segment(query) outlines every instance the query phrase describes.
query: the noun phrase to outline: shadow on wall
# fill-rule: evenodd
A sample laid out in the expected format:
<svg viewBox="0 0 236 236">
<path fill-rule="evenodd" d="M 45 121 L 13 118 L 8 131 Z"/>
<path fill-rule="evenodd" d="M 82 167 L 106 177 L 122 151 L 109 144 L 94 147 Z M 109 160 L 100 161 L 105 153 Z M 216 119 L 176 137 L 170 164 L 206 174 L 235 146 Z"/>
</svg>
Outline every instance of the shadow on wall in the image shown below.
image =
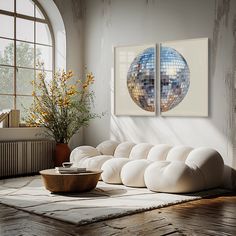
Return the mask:
<svg viewBox="0 0 236 236">
<path fill-rule="evenodd" d="M 232 169 L 236 167 L 236 158 L 233 152 L 235 131 L 235 114 L 233 113 L 234 99 L 234 76 L 232 71 L 236 71 L 236 39 L 235 34 L 236 26 L 236 13 L 234 9 L 235 3 L 231 1 L 225 1 L 221 0 L 216 2 L 214 25 L 212 39 L 209 46 L 210 54 L 209 95 L 209 117 L 205 118 L 189 117 L 131 117 L 118 117 L 111 113 L 110 122 L 110 138 L 121 141 L 126 140 L 136 142 L 149 142 L 154 144 L 161 143 L 166 143 L 174 145 L 182 144 L 195 147 L 202 146 L 206 146 L 211 147 L 219 151 L 223 158 L 226 165 L 225 172 L 225 179 L 227 183 L 231 182 L 230 186 L 236 186 L 236 170 Z M 226 42 L 232 42 L 227 45 Z"/>
<path fill-rule="evenodd" d="M 148 142 L 154 144 L 161 143 L 165 143 L 173 145 L 177 145 L 181 144 L 188 145 L 196 147 L 201 146 L 208 146 L 216 149 L 220 152 L 222 156 L 227 155 L 227 151 L 225 148 L 227 145 L 227 140 L 223 134 L 219 131 L 214 126 L 209 119 L 205 118 L 181 118 L 145 117 L 147 118 L 139 117 L 116 117 L 115 115 L 111 115 L 111 121 L 110 127 L 111 129 L 110 138 L 117 140 L 122 141 L 126 140 L 136 142 Z"/>
</svg>

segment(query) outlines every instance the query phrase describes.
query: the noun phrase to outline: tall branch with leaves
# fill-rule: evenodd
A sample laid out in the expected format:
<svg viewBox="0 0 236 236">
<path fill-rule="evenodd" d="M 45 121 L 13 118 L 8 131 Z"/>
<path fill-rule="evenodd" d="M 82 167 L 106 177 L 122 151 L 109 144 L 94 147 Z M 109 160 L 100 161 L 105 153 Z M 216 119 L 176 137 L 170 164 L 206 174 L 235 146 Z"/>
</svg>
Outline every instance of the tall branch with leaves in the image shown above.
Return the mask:
<svg viewBox="0 0 236 236">
<path fill-rule="evenodd" d="M 92 73 L 87 73 L 84 81 L 78 80 L 73 84 L 73 71 L 64 72 L 66 71 L 60 71 L 55 73 L 51 81 L 46 81 L 46 73 L 43 69 L 38 75 L 36 81 L 33 81 L 34 90 L 32 94 L 34 98 L 34 103 L 30 106 L 26 120 L 26 123 L 30 126 L 39 126 L 44 127 L 48 130 L 44 131 L 50 136 L 54 138 L 57 143 L 67 143 L 74 134 L 83 126 L 88 126 L 90 120 L 101 116 L 91 112 L 91 107 L 93 104 L 94 92 L 89 89 L 94 82 L 94 77 Z"/>
</svg>

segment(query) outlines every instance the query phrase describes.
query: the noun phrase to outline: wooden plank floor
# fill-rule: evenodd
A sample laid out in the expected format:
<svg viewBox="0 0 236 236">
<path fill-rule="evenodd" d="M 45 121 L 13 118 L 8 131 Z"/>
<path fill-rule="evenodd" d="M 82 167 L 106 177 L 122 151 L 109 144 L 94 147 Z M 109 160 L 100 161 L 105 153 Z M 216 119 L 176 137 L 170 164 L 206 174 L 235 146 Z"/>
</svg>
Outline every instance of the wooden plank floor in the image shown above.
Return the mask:
<svg viewBox="0 0 236 236">
<path fill-rule="evenodd" d="M 236 193 L 224 196 L 213 198 L 199 200 L 163 208 L 133 215 L 82 226 L 77 226 L 48 218 L 35 215 L 0 204 L 0 236 L 18 236 L 22 235 L 31 236 L 35 235 L 40 236 L 54 236 L 88 235 L 95 236 L 118 235 L 170 235 L 218 235 L 222 236 L 227 235 L 236 235 Z"/>
</svg>

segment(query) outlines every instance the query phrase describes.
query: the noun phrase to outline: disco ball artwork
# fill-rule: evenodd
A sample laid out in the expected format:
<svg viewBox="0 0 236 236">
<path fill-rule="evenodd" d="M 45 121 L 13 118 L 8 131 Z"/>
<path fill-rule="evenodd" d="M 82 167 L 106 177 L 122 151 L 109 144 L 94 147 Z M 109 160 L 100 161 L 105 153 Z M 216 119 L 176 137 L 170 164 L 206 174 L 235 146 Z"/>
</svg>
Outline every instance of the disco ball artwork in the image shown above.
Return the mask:
<svg viewBox="0 0 236 236">
<path fill-rule="evenodd" d="M 170 47 L 160 46 L 160 70 L 161 90 L 160 99 L 161 97 L 161 102 L 160 106 L 161 112 L 165 112 L 170 110 L 177 106 L 185 97 L 188 92 L 190 84 L 190 73 L 188 65 L 186 61 L 182 55 L 174 49 Z"/>
<path fill-rule="evenodd" d="M 155 47 L 151 47 L 146 49 L 136 56 L 129 68 L 127 75 L 127 85 L 129 93 L 133 101 L 141 108 L 146 111 L 154 112 L 155 110 L 155 88 L 154 90 L 155 82 L 154 83 L 155 75 Z"/>
</svg>

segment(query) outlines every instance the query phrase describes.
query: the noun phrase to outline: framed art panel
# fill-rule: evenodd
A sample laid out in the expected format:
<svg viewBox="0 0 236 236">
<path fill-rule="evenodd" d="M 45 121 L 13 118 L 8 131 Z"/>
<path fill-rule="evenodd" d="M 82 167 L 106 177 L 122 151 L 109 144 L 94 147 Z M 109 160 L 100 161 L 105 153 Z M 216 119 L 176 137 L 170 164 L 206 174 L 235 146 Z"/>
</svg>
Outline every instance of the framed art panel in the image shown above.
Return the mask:
<svg viewBox="0 0 236 236">
<path fill-rule="evenodd" d="M 115 84 L 114 88 L 115 92 L 114 105 L 114 109 L 115 115 L 144 116 L 154 116 L 156 112 L 156 88 L 155 90 L 156 82 L 156 45 L 143 45 L 141 46 L 127 46 L 115 47 L 114 50 L 115 64 L 114 62 L 115 78 Z"/>
<path fill-rule="evenodd" d="M 208 116 L 208 38 L 199 38 L 201 39 L 179 40 L 181 41 L 164 42 L 160 44 L 160 68 L 159 72 L 160 82 L 160 111 L 162 116 Z"/>
</svg>

